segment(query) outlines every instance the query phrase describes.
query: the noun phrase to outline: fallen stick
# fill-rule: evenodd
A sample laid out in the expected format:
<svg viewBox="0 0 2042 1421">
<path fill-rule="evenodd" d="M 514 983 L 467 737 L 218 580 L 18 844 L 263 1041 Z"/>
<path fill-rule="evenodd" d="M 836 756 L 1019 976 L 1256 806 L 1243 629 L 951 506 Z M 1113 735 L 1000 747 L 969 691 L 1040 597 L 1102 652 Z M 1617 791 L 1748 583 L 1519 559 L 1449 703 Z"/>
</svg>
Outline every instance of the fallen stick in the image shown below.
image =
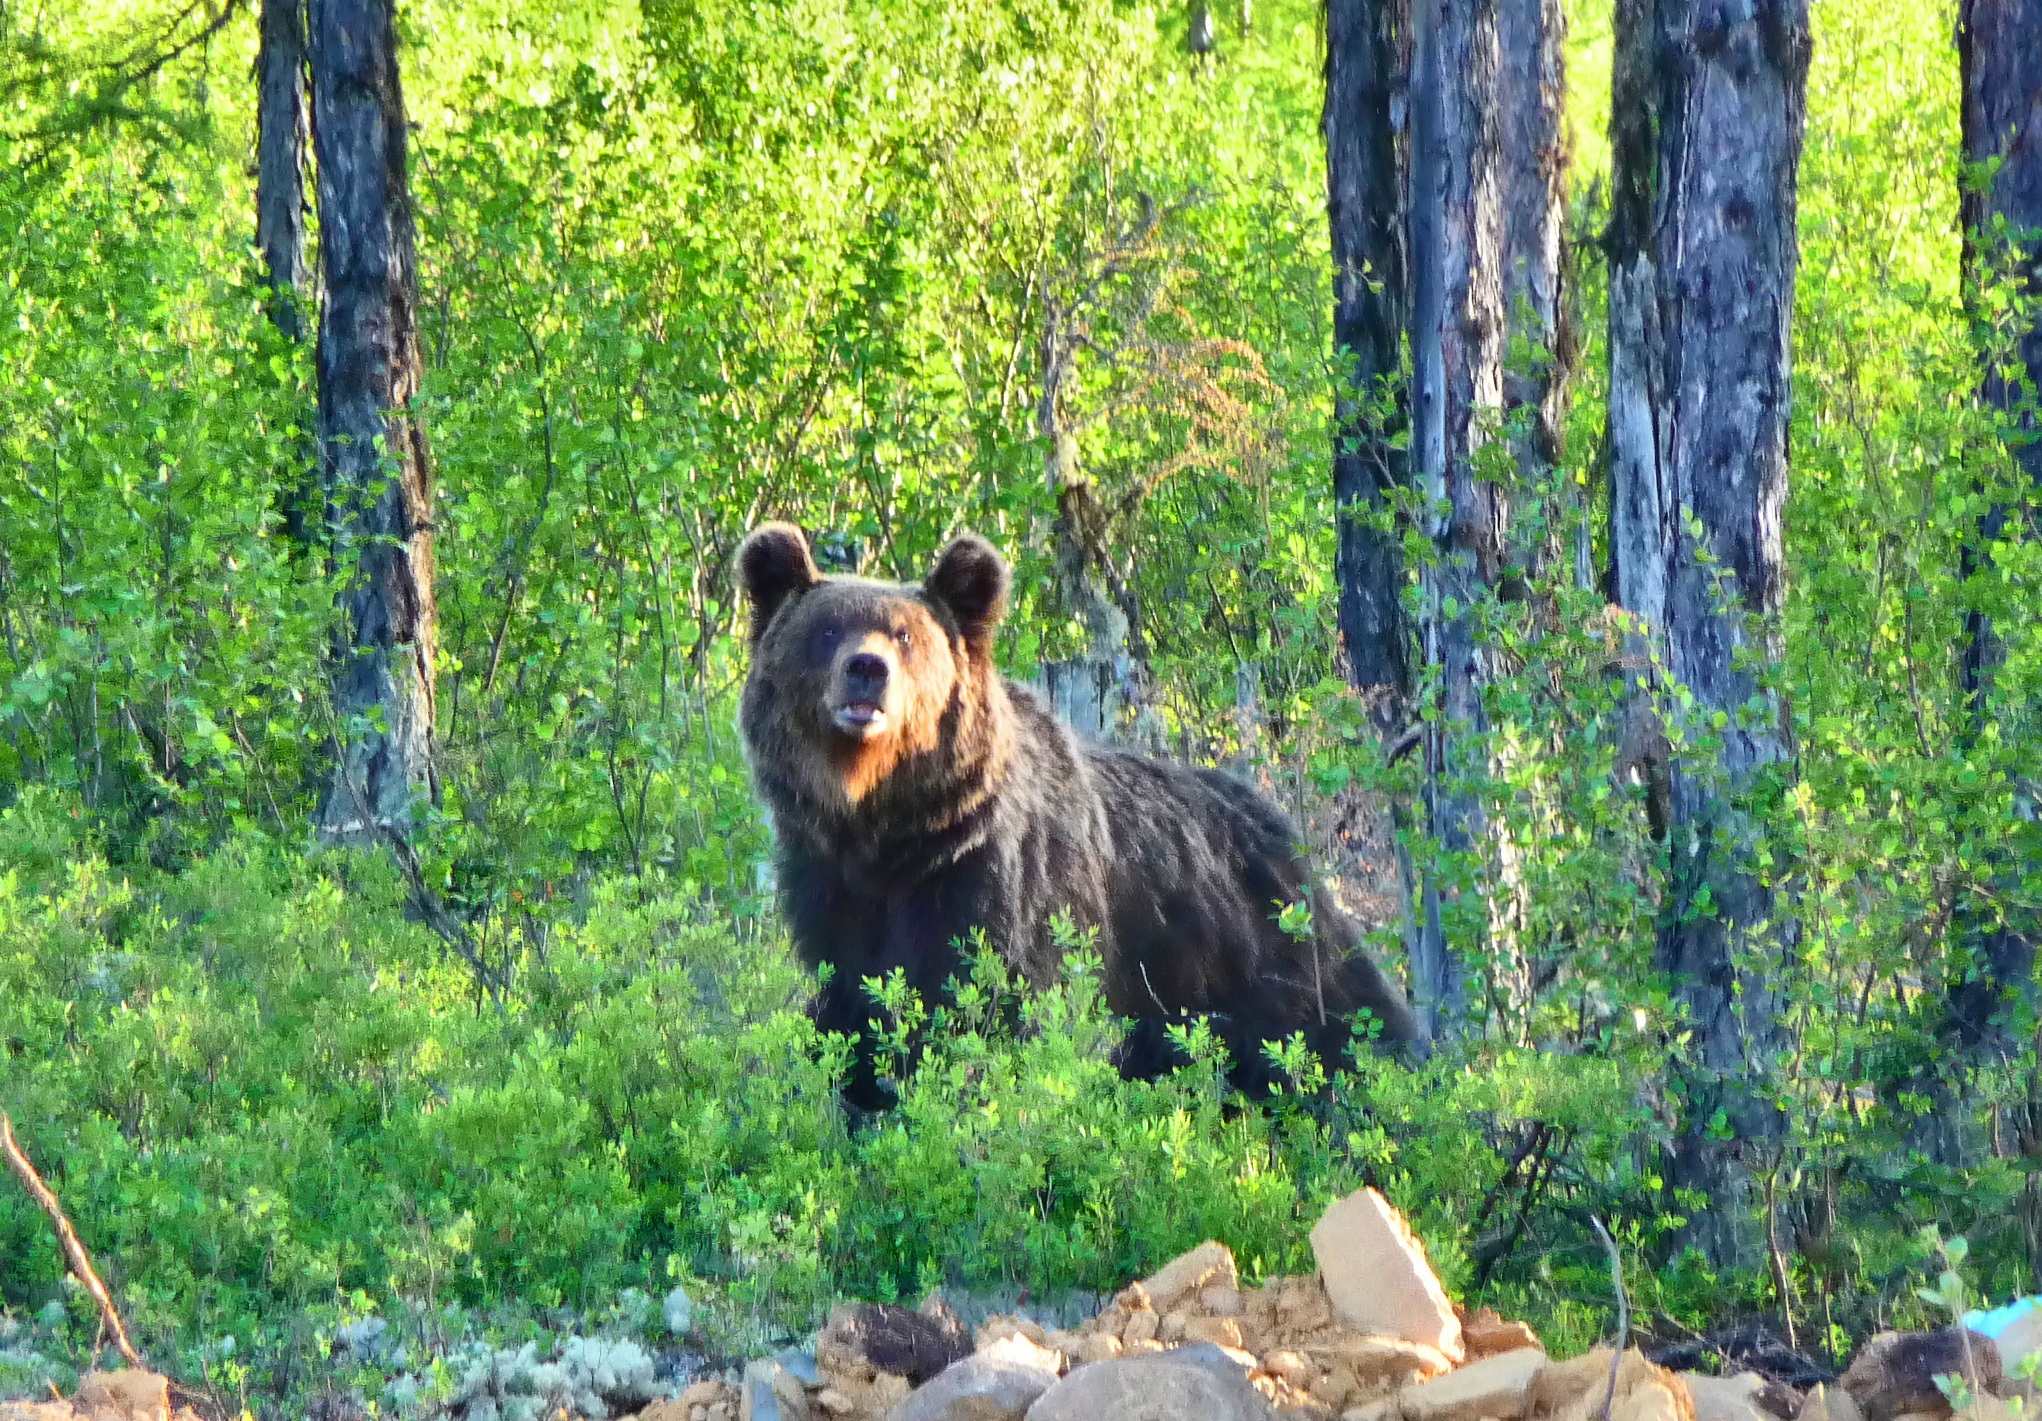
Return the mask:
<svg viewBox="0 0 2042 1421">
<path fill-rule="evenodd" d="M 1621 1363 L 1629 1341 L 1629 1303 L 1624 1281 L 1620 1251 L 1599 1217 L 1591 1215 L 1590 1222 L 1609 1256 L 1618 1312 L 1617 1338 L 1611 1364 L 1607 1392 L 1598 1415 L 1600 1421 L 1611 1421 L 1615 1401 Z"/>
<path fill-rule="evenodd" d="M 0 1148 L 13 1172 L 51 1220 L 70 1270 L 98 1304 L 104 1328 L 112 1334 L 117 1350 L 132 1368 L 147 1370 L 149 1365 L 133 1345 L 110 1295 L 97 1274 L 87 1252 L 53 1192 L 42 1179 L 18 1143 L 7 1115 L 0 1111 Z"/>
</svg>

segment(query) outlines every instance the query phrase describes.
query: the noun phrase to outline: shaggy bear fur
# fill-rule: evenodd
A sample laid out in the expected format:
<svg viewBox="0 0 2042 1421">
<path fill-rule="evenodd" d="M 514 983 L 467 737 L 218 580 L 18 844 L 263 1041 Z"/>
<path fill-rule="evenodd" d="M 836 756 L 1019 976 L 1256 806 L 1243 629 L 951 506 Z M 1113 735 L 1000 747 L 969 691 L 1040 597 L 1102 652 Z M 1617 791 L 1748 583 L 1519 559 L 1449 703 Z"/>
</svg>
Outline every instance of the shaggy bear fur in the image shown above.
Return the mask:
<svg viewBox="0 0 2042 1421">
<path fill-rule="evenodd" d="M 1256 791 L 1219 772 L 1159 762 L 1078 741 L 1031 691 L 1003 679 L 992 664 L 992 637 L 1007 608 L 1009 569 L 992 546 L 970 535 L 952 542 L 921 587 L 818 574 L 799 530 L 771 523 L 752 533 L 737 555 L 738 579 L 752 607 L 751 662 L 740 718 L 756 786 L 773 814 L 784 913 L 803 959 L 835 968 L 812 1008 L 818 1025 L 861 1042 L 846 1099 L 868 1110 L 888 1103 L 865 1036 L 874 1009 L 862 981 L 899 969 L 929 1003 L 966 967 L 957 942 L 979 926 L 1022 980 L 1039 989 L 1061 969 L 1048 925 L 1057 912 L 1098 933 L 1109 1008 L 1136 1022 L 1120 1058 L 1129 1075 L 1155 1076 L 1174 1063 L 1165 1025 L 1188 1014 L 1207 1016 L 1230 1052 L 1236 1084 L 1257 1093 L 1273 1083 L 1260 1043 L 1301 1030 L 1322 1060 L 1337 1061 L 1348 1037 L 1343 1017 L 1365 1008 L 1391 1040 L 1410 1040 L 1415 1024 L 1402 994 L 1358 944 L 1358 929 L 1310 874 L 1290 820 Z M 1277 926 L 1279 908 L 1310 897 L 1317 942 L 1300 943 Z"/>
</svg>

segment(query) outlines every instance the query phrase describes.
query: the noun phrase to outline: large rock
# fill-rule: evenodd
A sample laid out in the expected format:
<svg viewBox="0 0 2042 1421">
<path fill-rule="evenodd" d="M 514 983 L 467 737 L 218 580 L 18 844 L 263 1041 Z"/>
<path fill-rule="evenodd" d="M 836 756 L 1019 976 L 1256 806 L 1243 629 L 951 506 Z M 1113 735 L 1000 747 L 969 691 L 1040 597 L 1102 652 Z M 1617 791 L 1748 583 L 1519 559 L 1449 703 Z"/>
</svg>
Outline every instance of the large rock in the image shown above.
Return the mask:
<svg viewBox="0 0 2042 1421">
<path fill-rule="evenodd" d="M 1203 1289 L 1214 1287 L 1238 1289 L 1237 1265 L 1230 1249 L 1217 1241 L 1209 1240 L 1173 1260 L 1142 1283 L 1151 1306 L 1158 1314 L 1166 1314 Z"/>
<path fill-rule="evenodd" d="M 1536 1348 L 1524 1348 L 1490 1357 L 1401 1392 L 1400 1411 L 1406 1421 L 1516 1421 L 1529 1413 L 1532 1386 L 1548 1362 L 1544 1352 Z"/>
<path fill-rule="evenodd" d="M 1278 1413 L 1248 1379 L 1246 1372 L 1220 1348 L 1207 1344 L 1193 1344 L 1164 1352 L 1100 1362 L 1076 1370 L 1041 1395 L 1026 1414 L 1027 1421 L 1193 1421 L 1275 1421 Z"/>
<path fill-rule="evenodd" d="M 1401 1338 L 1431 1346 L 1456 1362 L 1465 1355 L 1461 1324 L 1418 1242 L 1401 1216 L 1373 1189 L 1364 1189 L 1332 1204 L 1309 1236 L 1334 1315 L 1347 1326 L 1362 1333 Z"/>
<path fill-rule="evenodd" d="M 1951 1415 L 1951 1405 L 1934 1380 L 1938 1376 L 1962 1376 L 1976 1395 L 1990 1394 L 2003 1377 L 2000 1353 L 1992 1340 L 1959 1327 L 1945 1327 L 1931 1332 L 1879 1333 L 1859 1351 L 1840 1381 L 1870 1421 L 1887 1421 L 1910 1412 L 1941 1418 Z"/>
<path fill-rule="evenodd" d="M 1637 1348 L 1628 1349 L 1619 1360 L 1610 1348 L 1597 1348 L 1578 1357 L 1548 1364 L 1535 1379 L 1530 1390 L 1531 1413 L 1542 1421 L 1599 1421 L 1607 1403 L 1612 1421 L 1667 1421 L 1695 1421 L 1686 1387 L 1678 1375 L 1654 1364 Z M 1613 1369 L 1615 1388 L 1611 1390 Z"/>
<path fill-rule="evenodd" d="M 1058 1381 L 1059 1355 L 1017 1336 L 994 1342 L 976 1354 L 953 1364 L 937 1377 L 917 1390 L 893 1412 L 891 1421 L 1020 1421 L 1035 1401 Z"/>
<path fill-rule="evenodd" d="M 1762 1402 L 1767 1386 L 1766 1380 L 1751 1371 L 1730 1377 L 1716 1377 L 1690 1373 L 1682 1376 L 1692 1403 L 1695 1421 L 1777 1421 L 1774 1415 Z"/>
<path fill-rule="evenodd" d="M 1863 1412 L 1851 1394 L 1839 1385 L 1818 1383 L 1808 1394 L 1799 1413 L 1799 1421 L 1864 1421 Z"/>
<path fill-rule="evenodd" d="M 1528 1347 L 1543 1347 L 1540 1339 L 1528 1325 L 1520 1321 L 1506 1321 L 1494 1309 L 1483 1307 L 1471 1313 L 1457 1312 L 1460 1317 L 1465 1355 L 1470 1360 Z"/>
</svg>

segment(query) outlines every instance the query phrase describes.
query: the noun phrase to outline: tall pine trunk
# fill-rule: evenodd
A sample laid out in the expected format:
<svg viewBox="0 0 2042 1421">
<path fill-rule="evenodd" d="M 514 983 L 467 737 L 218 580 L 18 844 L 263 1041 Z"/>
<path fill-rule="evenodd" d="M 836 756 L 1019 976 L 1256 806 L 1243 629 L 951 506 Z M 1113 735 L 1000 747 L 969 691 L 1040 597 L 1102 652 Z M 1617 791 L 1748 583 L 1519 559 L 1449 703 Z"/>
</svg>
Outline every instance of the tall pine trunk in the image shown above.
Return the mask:
<svg viewBox="0 0 2042 1421">
<path fill-rule="evenodd" d="M 301 0 L 262 0 L 258 59 L 256 239 L 272 294 L 271 318 L 286 337 L 296 342 L 304 333 L 300 301 L 309 277 L 306 256 L 304 165 L 308 124 L 304 22 Z"/>
<path fill-rule="evenodd" d="M 2002 221 L 2024 251 L 2023 267 L 2008 274 L 2027 283 L 2038 317 L 2020 337 L 2016 358 L 2030 388 L 2042 387 L 2042 70 L 2042 0 L 1963 0 L 1957 31 L 1962 81 L 1961 121 L 1964 156 L 1967 165 L 1998 164 L 1987 188 L 1968 182 L 1960 190 L 1967 274 L 1985 280 L 2004 254 L 1994 230 Z M 1960 1065 L 2013 1051 L 2004 1010 L 2010 993 L 2032 993 L 2035 961 L 2030 925 L 1972 911 L 1960 920 L 1961 947 L 1972 959 L 1950 988 L 1946 1033 L 1958 1050 Z M 1996 710 L 1990 700 L 2006 646 L 1988 614 L 1975 608 L 1967 617 L 1961 674 L 1970 734 L 1975 744 Z M 2031 404 L 2024 409 L 2021 376 L 1994 367 L 1981 380 L 1981 398 L 1988 407 L 2018 421 L 2019 443 L 2013 454 L 2032 485 L 2042 491 L 2042 436 Z M 1965 551 L 1967 577 L 1989 571 L 1992 544 L 2023 533 L 2009 527 L 2009 509 L 1996 504 L 1982 516 L 1975 545 Z M 1995 844 L 1984 855 L 1989 870 L 2005 871 L 2005 853 Z M 2032 818 L 2039 807 L 2032 800 L 2022 807 Z"/>
<path fill-rule="evenodd" d="M 304 298 L 311 274 L 307 262 L 305 176 L 309 121 L 306 44 L 303 0 L 262 0 L 258 56 L 256 241 L 271 294 L 270 319 L 286 340 L 294 344 L 305 338 Z M 305 439 L 294 467 L 283 472 L 279 482 L 279 503 L 287 532 L 294 546 L 310 547 L 323 516 L 316 456 Z"/>
<path fill-rule="evenodd" d="M 1466 1011 L 1464 969 L 1449 940 L 1481 937 L 1488 910 L 1462 868 L 1481 852 L 1486 827 L 1480 789 L 1487 773 L 1487 727 L 1482 698 L 1489 672 L 1482 611 L 1493 599 L 1508 523 L 1508 502 L 1502 486 L 1479 475 L 1476 456 L 1492 433 L 1503 399 L 1502 222 L 1496 101 L 1499 60 L 1494 0 L 1416 0 L 1412 8 L 1410 107 L 1411 403 L 1413 475 L 1426 504 L 1433 555 L 1423 575 L 1420 639 L 1428 678 L 1437 678 L 1438 714 L 1425 727 L 1426 812 L 1437 853 L 1426 877 L 1414 972 L 1418 1012 L 1435 1037 Z"/>
<path fill-rule="evenodd" d="M 1758 673 L 1777 658 L 1775 618 L 1783 592 L 1782 515 L 1787 483 L 1791 313 L 1796 265 L 1796 192 L 1809 46 L 1805 0 L 1618 0 L 1612 119 L 1614 187 L 1610 233 L 1609 392 L 1613 571 L 1618 603 L 1636 617 L 1654 668 L 1639 675 L 1671 710 L 1674 750 L 1655 767 L 1667 821 L 1669 879 L 1655 951 L 1693 1034 L 1676 1068 L 1676 1127 L 1667 1183 L 1705 1196 L 1685 1235 L 1717 1263 L 1750 1263 L 1758 1254 L 1751 1159 L 1782 1135 L 1783 1119 L 1765 1092 L 1780 1038 L 1767 964 L 1784 932 L 1772 874 L 1759 861 L 1757 797 L 1793 770 L 1784 709 Z"/>
<path fill-rule="evenodd" d="M 1569 371 L 1562 336 L 1563 239 L 1567 148 L 1564 128 L 1566 19 L 1562 0 L 1496 0 L 1501 65 L 1497 82 L 1504 223 L 1502 270 L 1507 360 L 1504 378 L 1504 406 L 1516 425 L 1512 451 L 1519 479 L 1538 489 L 1558 464 Z M 1530 562 L 1546 562 L 1545 545 L 1557 547 L 1560 530 L 1550 514 Z"/>
<path fill-rule="evenodd" d="M 1409 459 L 1402 440 L 1408 418 L 1398 379 L 1407 302 L 1402 137 L 1392 105 L 1402 86 L 1402 0 L 1328 0 L 1324 112 L 1328 210 L 1334 273 L 1334 336 L 1345 378 L 1336 394 L 1334 487 L 1338 522 L 1336 552 L 1340 628 L 1348 674 L 1385 734 L 1402 728 L 1412 688 L 1411 631 L 1400 603 L 1407 573 L 1392 512 L 1396 494 L 1409 488 Z"/>
<path fill-rule="evenodd" d="M 420 382 L 413 216 L 407 186 L 406 137 L 391 0 L 311 0 L 309 32 L 324 294 L 318 341 L 319 436 L 322 476 L 330 498 L 334 564 L 347 573 L 334 677 L 335 773 L 317 821 L 330 840 L 367 840 L 408 828 L 419 797 L 437 797 L 433 761 L 435 614 L 432 545 L 432 480 L 424 435 L 409 409 Z"/>
</svg>

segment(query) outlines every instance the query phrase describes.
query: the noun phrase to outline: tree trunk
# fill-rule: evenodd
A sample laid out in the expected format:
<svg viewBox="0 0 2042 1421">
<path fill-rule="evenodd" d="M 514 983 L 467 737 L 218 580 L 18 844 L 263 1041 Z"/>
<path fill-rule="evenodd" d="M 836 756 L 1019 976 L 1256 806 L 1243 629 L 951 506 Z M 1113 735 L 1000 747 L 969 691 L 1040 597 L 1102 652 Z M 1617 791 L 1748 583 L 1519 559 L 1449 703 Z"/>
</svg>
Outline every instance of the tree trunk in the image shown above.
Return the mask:
<svg viewBox="0 0 2042 1421">
<path fill-rule="evenodd" d="M 1349 677 L 1386 735 L 1402 727 L 1412 691 L 1411 632 L 1400 602 L 1406 579 L 1394 497 L 1409 488 L 1409 459 L 1401 439 L 1408 422 L 1406 394 L 1397 385 L 1408 294 L 1404 236 L 1403 138 L 1393 105 L 1401 90 L 1404 13 L 1401 0 L 1328 0 L 1324 131 L 1327 159 L 1328 210 L 1335 283 L 1334 338 L 1347 372 L 1336 398 L 1336 439 L 1333 472 L 1338 523 L 1336 559 L 1340 627 Z"/>
<path fill-rule="evenodd" d="M 1439 714 L 1425 726 L 1426 809 L 1436 849 L 1433 871 L 1426 876 L 1418 960 L 1413 963 L 1418 1013 L 1434 1037 L 1465 1011 L 1464 973 L 1449 940 L 1482 934 L 1487 917 L 1462 869 L 1486 838 L 1480 787 L 1486 775 L 1486 719 L 1481 699 L 1489 668 L 1481 621 L 1502 564 L 1509 503 L 1500 485 L 1479 476 L 1475 461 L 1503 400 L 1502 222 L 1496 101 L 1499 60 L 1494 0 L 1418 0 L 1412 9 L 1411 164 L 1408 250 L 1411 254 L 1412 441 L 1414 475 L 1425 500 L 1434 553 L 1423 575 L 1421 640 L 1427 671 L 1438 678 Z"/>
<path fill-rule="evenodd" d="M 310 275 L 306 266 L 304 164 L 308 125 L 304 23 L 301 0 L 262 0 L 258 60 L 258 126 L 256 239 L 272 294 L 271 319 L 290 341 L 302 339 L 304 332 L 300 298 Z"/>
<path fill-rule="evenodd" d="M 1770 876 L 1759 865 L 1754 797 L 1792 771 L 1790 738 L 1778 696 L 1762 684 L 1758 668 L 1773 663 L 1783 577 L 1782 514 L 1787 484 L 1791 314 L 1796 262 L 1796 191 L 1809 45 L 1806 0 L 1618 0 L 1612 118 L 1614 186 L 1610 239 L 1610 410 L 1613 572 L 1617 599 L 1641 627 L 1635 651 L 1653 653 L 1639 679 L 1674 708 L 1673 750 L 1656 765 L 1668 818 L 1669 879 L 1655 954 L 1693 1033 L 1674 1080 L 1678 1117 L 1667 1182 L 1709 1200 L 1691 1215 L 1685 1236 L 1718 1264 L 1749 1264 L 1763 1255 L 1751 1161 L 1783 1134 L 1783 1118 L 1765 1093 L 1780 1038 L 1766 960 L 1783 932 Z"/>
<path fill-rule="evenodd" d="M 306 48 L 303 0 L 262 0 L 258 59 L 256 241 L 271 292 L 270 317 L 277 330 L 293 345 L 305 338 L 304 292 L 310 278 L 306 254 L 305 150 L 309 131 Z M 279 501 L 287 534 L 296 547 L 309 548 L 323 519 L 316 456 L 309 440 L 303 440 L 298 461 L 279 481 Z"/>
<path fill-rule="evenodd" d="M 2023 276 L 2042 313 L 2042 93 L 2038 93 L 2036 65 L 2042 53 L 2042 0 L 1963 0 L 1958 29 L 1962 92 L 1961 118 L 1964 159 L 1969 166 L 1998 161 L 1989 189 L 1960 188 L 1967 275 L 1983 280 L 2000 254 L 1993 228 L 2001 220 L 2025 249 Z M 1995 914 L 1990 921 L 1964 922 L 1961 946 L 1971 960 L 1950 989 L 1945 1033 L 1966 1062 L 2011 1052 L 2005 1009 L 2009 993 L 2033 991 L 2034 944 L 2025 927 Z M 1961 673 L 1970 737 L 1976 744 L 1995 709 L 1988 704 L 2006 650 L 1988 614 L 1974 608 L 1968 615 Z M 1985 405 L 2017 421 L 2028 442 L 2013 451 L 2030 482 L 2042 490 L 2042 436 L 2031 405 L 2023 411 L 2021 381 L 1994 367 L 1985 373 L 1980 392 Z M 1966 549 L 1966 578 L 1985 570 L 1993 544 L 2008 538 L 2009 509 L 1996 504 L 1982 516 L 1975 547 Z M 2029 383 L 2042 387 L 2042 316 L 2022 335 L 2017 354 Z M 1989 866 L 2004 860 L 1996 845 L 1985 855 Z"/>
<path fill-rule="evenodd" d="M 1507 359 L 1504 377 L 1504 409 L 1514 423 L 1512 451 L 1519 481 L 1535 490 L 1543 486 L 1559 462 L 1568 373 L 1561 329 L 1566 162 L 1564 126 L 1566 17 L 1562 0 L 1495 0 L 1500 59 L 1497 87 L 1504 223 L 1502 270 Z M 1559 551 L 1562 531 L 1556 519 L 1549 519 L 1527 561 L 1541 566 Z"/>
<path fill-rule="evenodd" d="M 406 137 L 391 0 L 310 0 L 310 32 L 321 245 L 325 292 L 318 341 L 319 434 L 322 475 L 331 500 L 334 558 L 351 575 L 341 596 L 342 644 L 337 651 L 334 686 L 336 767 L 317 825 L 330 840 L 366 840 L 408 828 L 418 796 L 438 797 L 433 765 L 435 608 L 432 548 L 432 481 L 424 434 L 408 410 L 419 383 L 413 218 L 407 186 Z"/>
</svg>

